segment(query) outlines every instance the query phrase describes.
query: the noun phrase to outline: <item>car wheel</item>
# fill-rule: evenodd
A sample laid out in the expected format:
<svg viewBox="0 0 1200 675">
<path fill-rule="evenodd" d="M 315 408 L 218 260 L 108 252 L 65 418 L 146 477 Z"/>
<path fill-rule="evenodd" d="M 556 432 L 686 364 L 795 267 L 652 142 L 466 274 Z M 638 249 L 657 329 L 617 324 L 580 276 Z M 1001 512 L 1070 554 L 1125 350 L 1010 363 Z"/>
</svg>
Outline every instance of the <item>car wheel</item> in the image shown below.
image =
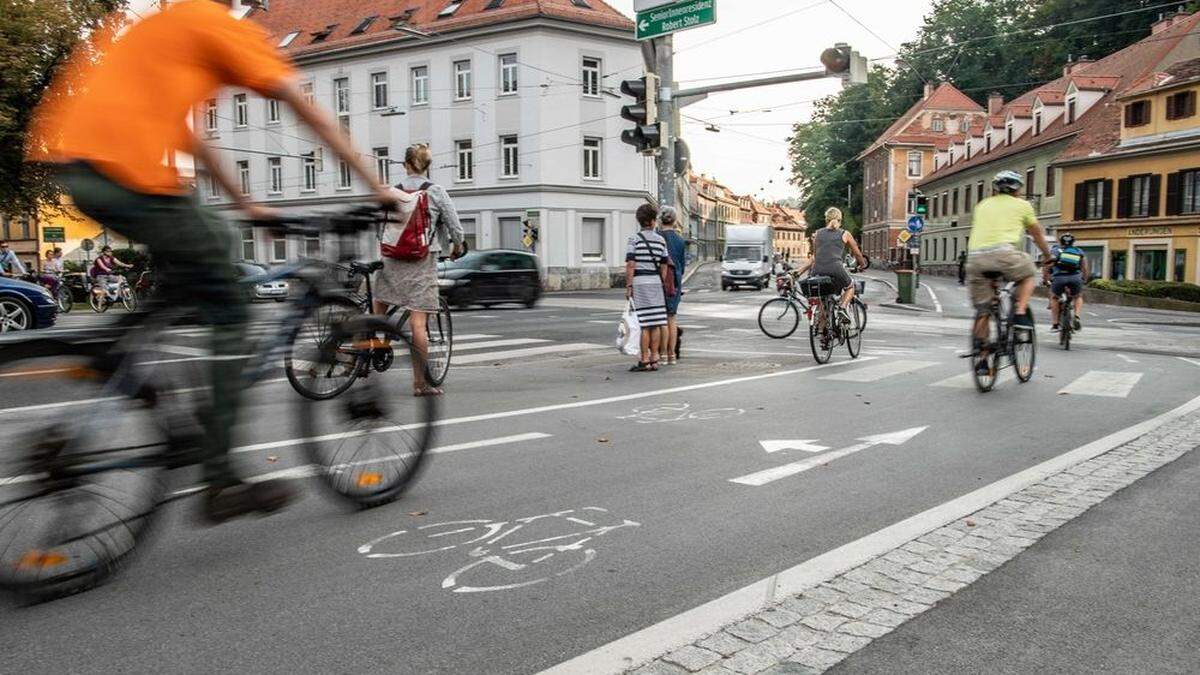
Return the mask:
<svg viewBox="0 0 1200 675">
<path fill-rule="evenodd" d="M 14 298 L 0 298 L 0 333 L 6 333 L 27 330 L 33 327 L 33 313 L 25 303 Z"/>
<path fill-rule="evenodd" d="M 279 298 L 275 298 L 275 302 L 280 303 L 281 303 L 286 301 L 286 298 L 282 297 L 277 297 Z"/>
<path fill-rule="evenodd" d="M 536 288 L 530 288 L 524 301 L 523 302 L 524 306 L 531 309 L 535 307 L 540 297 L 540 291 Z"/>
</svg>

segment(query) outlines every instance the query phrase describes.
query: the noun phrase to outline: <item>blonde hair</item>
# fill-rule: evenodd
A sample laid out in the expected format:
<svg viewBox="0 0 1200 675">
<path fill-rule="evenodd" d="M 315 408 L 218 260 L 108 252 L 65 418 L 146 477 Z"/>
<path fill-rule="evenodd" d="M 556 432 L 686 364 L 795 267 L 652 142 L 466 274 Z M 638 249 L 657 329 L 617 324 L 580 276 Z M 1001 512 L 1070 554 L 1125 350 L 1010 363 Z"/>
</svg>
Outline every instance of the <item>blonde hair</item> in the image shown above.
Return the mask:
<svg viewBox="0 0 1200 675">
<path fill-rule="evenodd" d="M 825 219 L 827 222 L 832 220 L 843 221 L 843 212 L 838 207 L 829 207 L 824 214 Z"/>
<path fill-rule="evenodd" d="M 404 161 L 407 166 L 420 174 L 424 174 L 429 168 L 432 162 L 432 154 L 427 144 L 416 144 L 407 148 Z"/>
</svg>

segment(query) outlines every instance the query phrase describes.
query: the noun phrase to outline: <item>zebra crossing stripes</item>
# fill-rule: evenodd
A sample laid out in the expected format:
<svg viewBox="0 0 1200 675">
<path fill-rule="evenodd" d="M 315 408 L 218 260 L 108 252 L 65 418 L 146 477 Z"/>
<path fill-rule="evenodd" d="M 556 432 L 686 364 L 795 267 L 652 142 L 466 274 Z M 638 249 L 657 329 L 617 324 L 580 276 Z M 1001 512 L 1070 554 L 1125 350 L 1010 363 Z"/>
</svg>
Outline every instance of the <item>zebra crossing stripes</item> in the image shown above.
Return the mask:
<svg viewBox="0 0 1200 675">
<path fill-rule="evenodd" d="M 566 343 L 564 344 L 555 344 L 512 350 L 454 355 L 452 359 L 452 364 L 466 365 L 476 363 L 496 362 L 514 359 L 555 354 L 574 353 L 605 349 L 610 349 L 602 345 L 579 343 Z M 462 345 L 455 348 L 461 350 Z"/>
<path fill-rule="evenodd" d="M 953 376 L 930 384 L 929 386 L 936 387 L 964 389 L 973 389 L 975 386 L 972 374 L 968 372 L 958 374 Z"/>
<path fill-rule="evenodd" d="M 1119 398 L 1126 398 L 1144 374 L 1140 372 L 1118 372 L 1093 370 L 1086 373 L 1058 391 L 1059 395 L 1076 395 Z"/>
<path fill-rule="evenodd" d="M 936 365 L 938 362 L 901 359 L 879 363 L 853 370 L 825 376 L 819 379 L 828 380 L 866 383 L 878 381 L 890 377 L 913 372 Z"/>
</svg>

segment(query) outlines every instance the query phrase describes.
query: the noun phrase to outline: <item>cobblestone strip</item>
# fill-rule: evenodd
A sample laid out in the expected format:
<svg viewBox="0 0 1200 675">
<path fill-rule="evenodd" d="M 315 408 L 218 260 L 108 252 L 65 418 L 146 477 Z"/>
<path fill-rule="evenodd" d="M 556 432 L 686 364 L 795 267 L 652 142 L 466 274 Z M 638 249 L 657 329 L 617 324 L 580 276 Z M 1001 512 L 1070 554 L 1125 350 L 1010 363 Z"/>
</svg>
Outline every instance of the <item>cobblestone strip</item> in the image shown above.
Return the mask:
<svg viewBox="0 0 1200 675">
<path fill-rule="evenodd" d="M 998 567 L 1051 532 L 1118 491 L 1200 445 L 1200 413 L 1190 413 L 1107 453 L 1076 465 L 994 503 L 969 516 L 925 534 L 865 564 L 715 633 L 633 670 L 634 675 L 727 675 L 820 673 Z"/>
</svg>

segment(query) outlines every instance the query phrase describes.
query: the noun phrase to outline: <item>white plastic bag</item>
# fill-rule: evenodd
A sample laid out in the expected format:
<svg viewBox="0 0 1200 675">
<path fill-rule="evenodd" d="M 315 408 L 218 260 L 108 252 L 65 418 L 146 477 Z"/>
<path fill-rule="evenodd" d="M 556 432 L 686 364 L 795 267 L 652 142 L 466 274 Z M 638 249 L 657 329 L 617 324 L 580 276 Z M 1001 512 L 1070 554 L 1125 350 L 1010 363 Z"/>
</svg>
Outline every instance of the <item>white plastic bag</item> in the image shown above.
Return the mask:
<svg viewBox="0 0 1200 675">
<path fill-rule="evenodd" d="M 633 307 L 632 303 L 628 303 L 618 326 L 616 344 L 617 349 L 622 353 L 628 356 L 640 356 L 641 351 L 640 342 L 641 329 L 636 312 Z"/>
</svg>

